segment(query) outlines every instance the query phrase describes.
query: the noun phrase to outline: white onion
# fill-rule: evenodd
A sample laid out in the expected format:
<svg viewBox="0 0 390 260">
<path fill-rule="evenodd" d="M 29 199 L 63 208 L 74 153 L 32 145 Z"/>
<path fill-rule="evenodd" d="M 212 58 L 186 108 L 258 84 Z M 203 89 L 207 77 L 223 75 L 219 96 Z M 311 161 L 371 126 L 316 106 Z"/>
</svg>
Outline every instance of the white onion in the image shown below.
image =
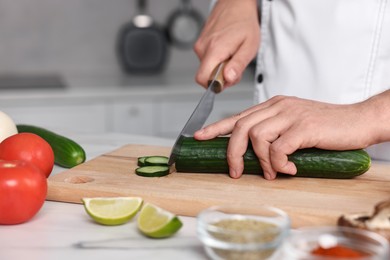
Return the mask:
<svg viewBox="0 0 390 260">
<path fill-rule="evenodd" d="M 17 133 L 18 133 L 16 126 L 14 122 L 11 117 L 10 117 L 6 114 L 4 112 L 0 111 L 0 142 L 1 142 L 8 137 Z"/>
</svg>

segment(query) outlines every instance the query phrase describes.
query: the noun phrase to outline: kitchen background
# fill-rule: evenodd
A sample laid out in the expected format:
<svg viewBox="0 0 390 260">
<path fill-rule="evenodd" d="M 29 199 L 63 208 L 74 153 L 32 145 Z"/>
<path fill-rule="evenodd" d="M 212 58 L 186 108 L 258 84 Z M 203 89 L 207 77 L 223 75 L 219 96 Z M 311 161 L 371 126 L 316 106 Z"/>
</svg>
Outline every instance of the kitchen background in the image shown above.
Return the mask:
<svg viewBox="0 0 390 260">
<path fill-rule="evenodd" d="M 0 0 L 0 72 L 59 72 L 69 74 L 83 74 L 112 75 L 118 73 L 118 64 L 115 53 L 115 44 L 120 26 L 131 21 L 132 17 L 138 13 L 135 0 L 70 0 L 66 1 L 58 0 Z M 195 71 L 198 65 L 196 57 L 191 49 L 183 50 L 175 48 L 169 48 L 171 54 L 167 69 L 174 71 Z M 147 3 L 147 12 L 162 26 L 166 25 L 169 18 L 173 11 L 180 8 L 180 0 L 152 0 Z M 197 0 L 190 3 L 206 18 L 209 6 L 209 0 Z"/>
<path fill-rule="evenodd" d="M 134 16 L 139 13 L 135 0 L 16 0 L 0 0 L 0 109 L 9 114 L 16 123 L 29 123 L 43 126 L 58 131 L 105 132 L 109 131 L 172 137 L 177 135 L 197 103 L 203 91 L 193 80 L 199 61 L 191 48 L 183 49 L 169 44 L 163 72 L 151 74 L 127 74 L 121 67 L 116 49 L 120 28 L 131 21 Z M 241 83 L 242 87 L 230 90 L 220 95 L 221 103 L 216 105 L 210 120 L 215 120 L 239 111 L 252 104 L 252 70 L 248 67 L 248 72 Z M 146 6 L 146 12 L 162 27 L 166 27 L 174 11 L 180 8 L 181 0 L 149 0 Z M 205 19 L 209 9 L 210 0 L 194 0 L 189 3 Z"/>
</svg>

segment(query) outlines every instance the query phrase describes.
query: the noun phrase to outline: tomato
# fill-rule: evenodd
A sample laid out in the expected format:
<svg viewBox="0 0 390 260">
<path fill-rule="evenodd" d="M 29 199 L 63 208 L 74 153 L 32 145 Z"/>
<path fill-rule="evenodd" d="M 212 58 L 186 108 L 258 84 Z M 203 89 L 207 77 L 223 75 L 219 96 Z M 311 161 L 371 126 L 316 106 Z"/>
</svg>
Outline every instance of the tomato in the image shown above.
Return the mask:
<svg viewBox="0 0 390 260">
<path fill-rule="evenodd" d="M 0 160 L 0 224 L 17 224 L 25 222 L 31 219 L 41 208 L 45 200 L 47 193 L 47 179 L 35 165 L 24 161 L 10 161 Z"/>
<path fill-rule="evenodd" d="M 38 135 L 31 133 L 18 133 L 7 138 L 3 140 L 0 144 L 0 159 L 7 160 L 21 160 L 25 161 L 30 162 L 39 168 L 47 178 L 50 174 L 54 166 L 54 153 L 49 143 Z"/>
</svg>

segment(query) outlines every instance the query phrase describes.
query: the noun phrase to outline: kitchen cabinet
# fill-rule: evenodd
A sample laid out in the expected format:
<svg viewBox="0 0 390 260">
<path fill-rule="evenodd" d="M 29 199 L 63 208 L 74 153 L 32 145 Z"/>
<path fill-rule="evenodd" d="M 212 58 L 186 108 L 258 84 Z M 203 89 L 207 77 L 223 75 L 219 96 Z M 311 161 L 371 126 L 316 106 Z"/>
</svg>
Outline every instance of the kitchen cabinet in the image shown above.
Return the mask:
<svg viewBox="0 0 390 260">
<path fill-rule="evenodd" d="M 158 94 L 149 94 L 145 96 L 135 98 L 130 96 L 126 98 L 122 97 L 120 101 L 114 99 L 109 102 L 109 114 L 108 118 L 109 124 L 109 131 L 114 132 L 149 135 L 170 138 L 175 138 L 184 126 L 203 94 L 202 90 L 198 91 L 186 93 L 185 91 L 180 93 L 167 92 Z M 222 93 L 216 96 L 214 108 L 209 118 L 205 124 L 210 123 L 226 117 L 235 114 L 248 107 L 252 104 L 252 96 L 249 91 L 237 92 L 226 91 L 226 93 Z"/>
<path fill-rule="evenodd" d="M 42 104 L 36 105 L 7 105 L 9 106 L 0 105 L 0 109 L 12 117 L 15 123 L 31 124 L 44 127 L 51 130 L 59 132 L 76 131 L 82 133 L 86 133 L 90 132 L 95 133 L 103 133 L 107 131 L 107 118 L 108 118 L 106 106 L 105 104 L 97 103 L 91 103 L 83 101 L 82 103 L 72 102 L 63 102 L 60 104 L 45 104 L 44 100 L 42 100 Z"/>
<path fill-rule="evenodd" d="M 113 132 L 131 134 L 138 134 L 161 137 L 176 138 L 204 93 L 204 89 L 195 86 L 191 82 L 186 84 L 165 82 L 149 86 L 139 85 L 123 87 L 118 85 L 92 86 L 87 87 L 69 86 L 65 90 L 39 91 L 29 90 L 22 93 L 9 91 L 0 93 L 0 109 L 11 116 L 16 123 L 31 124 L 41 126 L 58 132 L 99 133 Z M 238 86 L 228 89 L 217 95 L 212 113 L 207 123 L 235 114 L 252 105 L 252 82 L 243 82 Z"/>
<path fill-rule="evenodd" d="M 184 125 L 188 120 L 199 101 L 200 100 L 192 97 L 186 97 L 177 101 L 169 100 L 161 103 L 161 107 L 160 111 L 161 115 L 160 126 L 157 136 L 166 137 L 177 137 Z M 241 97 L 237 97 L 229 94 L 224 95 L 222 94 L 216 96 L 213 110 L 205 124 L 208 124 L 235 114 L 250 106 L 252 103 L 252 99 L 249 94 L 247 98 Z"/>
<path fill-rule="evenodd" d="M 112 115 L 108 117 L 109 124 L 109 131 L 115 132 L 119 132 L 137 134 L 152 135 L 152 136 L 156 135 L 156 109 L 156 105 L 153 101 L 135 102 L 122 102 L 114 102 L 110 105 L 109 114 Z"/>
</svg>

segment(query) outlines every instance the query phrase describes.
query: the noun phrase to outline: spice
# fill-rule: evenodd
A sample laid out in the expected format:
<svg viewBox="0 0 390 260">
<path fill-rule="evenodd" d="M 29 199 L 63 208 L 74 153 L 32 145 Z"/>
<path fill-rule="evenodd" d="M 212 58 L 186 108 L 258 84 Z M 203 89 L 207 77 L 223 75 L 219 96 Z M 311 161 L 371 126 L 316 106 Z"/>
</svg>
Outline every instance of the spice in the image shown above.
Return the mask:
<svg viewBox="0 0 390 260">
<path fill-rule="evenodd" d="M 275 247 L 266 247 L 257 249 L 245 250 L 245 244 L 258 244 L 260 245 L 270 243 L 277 239 L 281 232 L 277 225 L 268 222 L 255 219 L 235 219 L 231 218 L 218 221 L 212 224 L 219 229 L 223 229 L 223 231 L 211 231 L 210 234 L 221 241 L 224 241 L 229 243 L 233 243 L 237 245 L 242 245 L 240 249 L 221 249 L 215 248 L 213 249 L 215 254 L 224 259 L 254 259 L 258 260 L 267 258 L 273 254 L 275 250 Z"/>
<path fill-rule="evenodd" d="M 219 238 L 224 240 L 228 242 L 241 243 L 250 243 L 259 242 L 263 243 L 270 242 L 275 239 L 276 235 L 279 233 L 279 229 L 275 224 L 263 221 L 247 218 L 249 219 L 227 219 L 219 220 L 212 225 L 219 228 L 221 228 L 225 231 L 220 234 L 216 234 Z"/>
<path fill-rule="evenodd" d="M 349 258 L 357 258 L 365 256 L 363 253 L 345 246 L 337 245 L 329 248 L 324 248 L 320 246 L 312 251 L 311 253 L 314 255 L 320 256 L 339 257 L 344 258 L 348 257 Z"/>
</svg>

